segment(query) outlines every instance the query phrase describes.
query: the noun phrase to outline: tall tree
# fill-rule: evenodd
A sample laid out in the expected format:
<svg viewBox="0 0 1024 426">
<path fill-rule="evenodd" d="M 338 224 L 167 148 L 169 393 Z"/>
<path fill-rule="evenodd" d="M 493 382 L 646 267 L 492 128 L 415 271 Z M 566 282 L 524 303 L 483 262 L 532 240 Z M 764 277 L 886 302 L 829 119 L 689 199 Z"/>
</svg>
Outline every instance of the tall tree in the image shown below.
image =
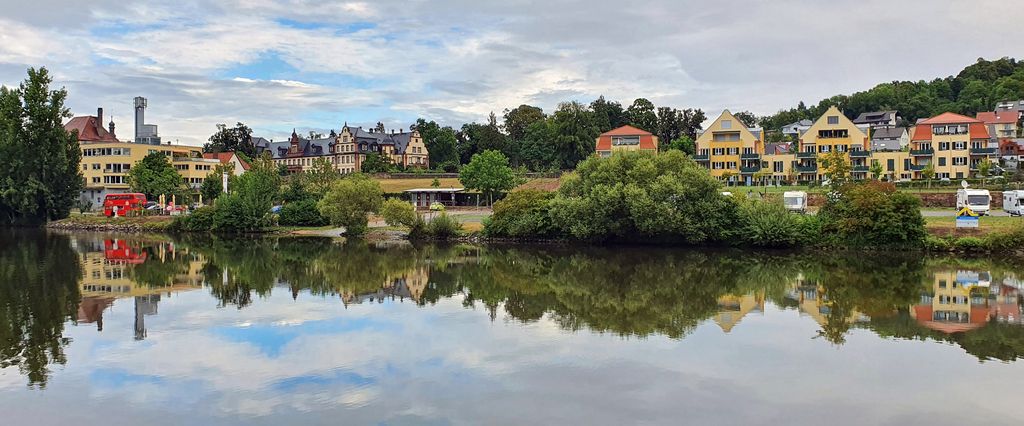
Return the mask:
<svg viewBox="0 0 1024 426">
<path fill-rule="evenodd" d="M 487 196 L 489 203 L 493 203 L 493 196 L 511 190 L 520 184 L 518 176 L 509 164 L 508 158 L 503 154 L 494 150 L 487 150 L 473 156 L 470 162 L 461 168 L 459 176 L 460 182 L 468 189 L 481 191 Z"/>
<path fill-rule="evenodd" d="M 593 112 L 594 116 L 594 122 L 598 129 L 600 134 L 622 126 L 628 123 L 625 111 L 620 103 L 615 101 L 606 101 L 603 95 L 590 104 L 590 108 Z"/>
<path fill-rule="evenodd" d="M 252 129 L 239 121 L 234 128 L 230 128 L 223 124 L 217 124 L 217 132 L 208 139 L 210 141 L 203 148 L 204 152 L 210 153 L 229 152 L 241 152 L 250 159 L 258 157 L 252 138 Z"/>
<path fill-rule="evenodd" d="M 685 122 L 682 112 L 674 108 L 666 107 L 659 107 L 657 110 L 658 121 L 657 130 L 655 134 L 659 137 L 659 141 L 662 149 L 666 148 L 671 142 L 683 134 Z"/>
<path fill-rule="evenodd" d="M 555 141 L 557 137 L 557 129 L 552 119 L 535 122 L 528 127 L 520 144 L 521 164 L 533 171 L 539 171 L 556 170 L 560 168 L 561 164 L 556 151 Z"/>
<path fill-rule="evenodd" d="M 68 216 L 84 185 L 80 167 L 81 153 L 76 134 L 67 132 L 62 125 L 63 119 L 71 116 L 64 104 L 67 94 L 66 89 L 50 90 L 52 79 L 45 68 L 29 68 L 27 79 L 17 88 L 0 87 L 0 224 L 13 224 L 34 225 Z"/>
<path fill-rule="evenodd" d="M 749 111 L 741 111 L 733 114 L 737 119 L 743 123 L 745 127 L 750 128 L 757 127 L 758 119 L 756 115 Z"/>
<path fill-rule="evenodd" d="M 473 155 L 488 150 L 496 150 L 503 153 L 508 157 L 509 151 L 505 135 L 501 133 L 497 125 L 496 118 L 487 124 L 472 123 L 464 124 L 461 131 L 458 135 L 458 145 L 461 163 L 465 164 L 469 162 Z"/>
<path fill-rule="evenodd" d="M 545 115 L 542 109 L 538 107 L 523 104 L 511 110 L 506 109 L 504 112 L 504 128 L 506 133 L 514 144 L 522 140 L 525 135 L 527 128 L 534 123 L 545 119 Z"/>
<path fill-rule="evenodd" d="M 595 152 L 595 140 L 599 134 L 598 128 L 594 123 L 593 113 L 587 106 L 575 101 L 560 104 L 552 117 L 555 130 L 555 155 L 557 159 L 558 166 L 565 169 L 575 168 L 576 164 Z"/>
<path fill-rule="evenodd" d="M 422 138 L 428 152 L 430 165 L 436 169 L 457 169 L 459 162 L 458 145 L 455 132 L 451 127 L 442 127 L 434 121 L 428 121 L 421 118 L 411 127 L 418 132 Z"/>
<path fill-rule="evenodd" d="M 626 115 L 631 126 L 653 133 L 657 132 L 658 119 L 654 104 L 650 101 L 644 98 L 637 98 L 633 103 L 626 111 Z"/>
</svg>

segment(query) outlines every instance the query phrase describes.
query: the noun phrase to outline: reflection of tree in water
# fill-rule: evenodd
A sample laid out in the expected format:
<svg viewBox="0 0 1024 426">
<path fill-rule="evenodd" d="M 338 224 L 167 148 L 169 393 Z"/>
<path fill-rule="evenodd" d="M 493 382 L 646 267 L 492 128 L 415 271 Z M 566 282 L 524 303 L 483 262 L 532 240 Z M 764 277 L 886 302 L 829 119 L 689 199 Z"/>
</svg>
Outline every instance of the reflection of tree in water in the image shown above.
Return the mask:
<svg viewBox="0 0 1024 426">
<path fill-rule="evenodd" d="M 931 340 L 956 344 L 963 348 L 966 352 L 982 360 L 997 360 L 1009 362 L 1024 358 L 1024 326 L 1000 323 L 995 321 L 989 322 L 979 329 L 963 332 L 948 334 L 926 328 L 911 316 L 904 308 L 896 315 L 886 318 L 874 319 L 863 327 L 871 330 L 882 337 L 915 340 Z"/>
<path fill-rule="evenodd" d="M 70 341 L 63 336 L 64 323 L 75 318 L 80 297 L 78 282 L 81 276 L 81 267 L 78 257 L 71 247 L 67 237 L 36 231 L 20 231 L 0 230 L 0 367 L 17 366 L 23 375 L 27 375 L 30 386 L 45 387 L 48 377 L 50 364 L 65 364 L 64 348 Z"/>
</svg>

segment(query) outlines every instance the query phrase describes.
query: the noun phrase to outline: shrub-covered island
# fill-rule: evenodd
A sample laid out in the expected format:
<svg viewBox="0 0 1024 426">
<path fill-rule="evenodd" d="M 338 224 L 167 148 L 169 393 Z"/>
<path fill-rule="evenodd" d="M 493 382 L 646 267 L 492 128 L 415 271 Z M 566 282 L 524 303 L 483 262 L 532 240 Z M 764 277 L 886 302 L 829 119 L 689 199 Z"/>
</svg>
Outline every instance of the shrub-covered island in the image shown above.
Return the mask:
<svg viewBox="0 0 1024 426">
<path fill-rule="evenodd" d="M 522 239 L 558 239 L 578 241 L 774 247 L 901 248 L 923 248 L 926 232 L 918 198 L 899 191 L 891 184 L 874 181 L 858 183 L 835 180 L 827 201 L 817 215 L 799 215 L 788 212 L 779 201 L 724 194 L 722 184 L 683 153 L 673 150 L 657 155 L 638 152 L 622 152 L 605 158 L 591 157 L 581 163 L 574 173 L 566 177 L 557 194 L 526 190 L 513 192 L 495 204 L 493 216 L 485 223 L 484 232 L 487 237 Z"/>
</svg>

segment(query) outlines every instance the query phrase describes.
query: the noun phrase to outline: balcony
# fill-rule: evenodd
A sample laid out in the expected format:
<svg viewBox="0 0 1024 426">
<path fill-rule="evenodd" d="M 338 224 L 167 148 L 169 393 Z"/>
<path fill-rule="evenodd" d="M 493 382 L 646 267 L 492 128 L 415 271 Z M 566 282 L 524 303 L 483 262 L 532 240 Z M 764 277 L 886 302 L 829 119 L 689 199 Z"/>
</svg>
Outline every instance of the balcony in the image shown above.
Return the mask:
<svg viewBox="0 0 1024 426">
<path fill-rule="evenodd" d="M 761 156 L 760 154 L 754 153 L 745 153 L 740 155 L 740 159 L 743 160 L 760 160 Z"/>
<path fill-rule="evenodd" d="M 930 156 L 934 155 L 934 149 L 928 148 L 930 149 L 921 149 L 913 150 L 915 149 L 910 150 L 911 157 L 912 156 Z"/>
<path fill-rule="evenodd" d="M 970 155 L 998 155 L 998 149 L 996 148 L 970 148 Z"/>
<path fill-rule="evenodd" d="M 709 161 L 709 155 L 694 155 L 693 158 L 696 161 Z"/>
<path fill-rule="evenodd" d="M 912 164 L 909 166 L 909 170 L 914 171 L 923 171 L 927 166 L 928 165 L 924 165 Z"/>
<path fill-rule="evenodd" d="M 813 165 L 805 166 L 798 165 L 793 168 L 799 173 L 816 173 L 817 171 L 817 165 Z"/>
<path fill-rule="evenodd" d="M 853 150 L 849 152 L 849 154 L 851 158 L 866 158 L 870 156 L 871 152 L 867 150 Z"/>
<path fill-rule="evenodd" d="M 814 152 L 798 152 L 796 156 L 799 159 L 813 159 L 817 158 L 817 154 Z"/>
<path fill-rule="evenodd" d="M 740 173 L 743 174 L 751 174 L 759 172 L 762 168 L 759 166 L 752 166 L 748 167 L 740 167 Z"/>
<path fill-rule="evenodd" d="M 853 171 L 851 172 L 868 172 L 869 170 L 869 166 L 863 165 L 859 165 L 857 166 L 853 166 L 851 170 Z"/>
</svg>

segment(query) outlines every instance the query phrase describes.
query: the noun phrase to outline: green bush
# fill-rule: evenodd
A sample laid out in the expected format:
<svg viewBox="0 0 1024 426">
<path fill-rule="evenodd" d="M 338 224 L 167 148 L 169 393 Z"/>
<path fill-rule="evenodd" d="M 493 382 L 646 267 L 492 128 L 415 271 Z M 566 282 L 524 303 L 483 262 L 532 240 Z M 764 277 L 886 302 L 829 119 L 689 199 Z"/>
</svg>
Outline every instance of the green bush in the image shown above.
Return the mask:
<svg viewBox="0 0 1024 426">
<path fill-rule="evenodd" d="M 392 198 L 384 201 L 380 208 L 378 213 L 382 216 L 386 223 L 391 226 L 400 226 L 413 227 L 417 220 L 418 216 L 414 208 L 410 202 Z"/>
<path fill-rule="evenodd" d="M 643 152 L 616 153 L 606 158 L 592 156 L 580 163 L 576 172 L 564 177 L 558 193 L 550 203 L 550 216 L 555 227 L 563 234 L 576 239 L 595 241 L 612 240 L 646 242 L 680 242 L 692 244 L 726 242 L 735 234 L 738 215 L 736 202 L 721 195 L 721 183 L 679 150 L 671 150 L 659 155 Z"/>
<path fill-rule="evenodd" d="M 442 212 L 430 220 L 426 225 L 426 234 L 433 239 L 442 240 L 447 240 L 458 235 L 462 228 L 462 224 L 455 219 Z"/>
<path fill-rule="evenodd" d="M 971 251 L 984 250 L 986 247 L 985 243 L 982 239 L 975 237 L 961 237 L 954 241 L 953 245 L 957 250 L 964 251 Z"/>
<path fill-rule="evenodd" d="M 924 241 L 924 248 L 929 251 L 943 252 L 952 250 L 953 245 L 948 239 L 936 236 L 928 235 Z"/>
<path fill-rule="evenodd" d="M 740 241 L 750 245 L 762 247 L 792 247 L 800 245 L 803 241 L 803 230 L 801 217 L 791 213 L 780 203 L 751 200 L 741 203 L 739 211 L 741 221 Z"/>
<path fill-rule="evenodd" d="M 893 184 L 874 181 L 847 184 L 840 188 L 836 197 L 831 197 L 819 213 L 822 223 L 822 234 L 827 244 L 851 247 L 920 247 L 923 243 L 926 233 L 923 217 L 920 212 L 921 203 L 920 199 L 912 195 L 898 191 Z"/>
<path fill-rule="evenodd" d="M 1008 232 L 994 233 L 987 235 L 984 240 L 987 247 L 994 251 L 1009 251 L 1024 250 L 1024 226 L 1020 226 L 1015 229 Z"/>
<path fill-rule="evenodd" d="M 323 199 L 319 200 L 318 207 L 321 214 L 329 220 L 331 224 L 346 227 L 346 236 L 362 236 L 368 229 L 368 214 L 373 211 L 378 211 L 383 203 L 383 194 L 379 184 L 374 180 L 363 174 L 352 174 L 343 179 L 334 182 Z"/>
<path fill-rule="evenodd" d="M 538 190 L 522 190 L 511 192 L 503 199 L 494 204 L 492 216 L 485 221 L 484 234 L 493 237 L 524 238 L 550 238 L 556 236 L 557 232 L 549 214 L 549 201 L 553 198 L 554 194 L 550 192 Z"/>
<path fill-rule="evenodd" d="M 313 198 L 308 198 L 288 203 L 281 207 L 278 223 L 283 226 L 324 226 L 329 223 L 320 213 L 317 207 L 317 201 Z"/>
</svg>

